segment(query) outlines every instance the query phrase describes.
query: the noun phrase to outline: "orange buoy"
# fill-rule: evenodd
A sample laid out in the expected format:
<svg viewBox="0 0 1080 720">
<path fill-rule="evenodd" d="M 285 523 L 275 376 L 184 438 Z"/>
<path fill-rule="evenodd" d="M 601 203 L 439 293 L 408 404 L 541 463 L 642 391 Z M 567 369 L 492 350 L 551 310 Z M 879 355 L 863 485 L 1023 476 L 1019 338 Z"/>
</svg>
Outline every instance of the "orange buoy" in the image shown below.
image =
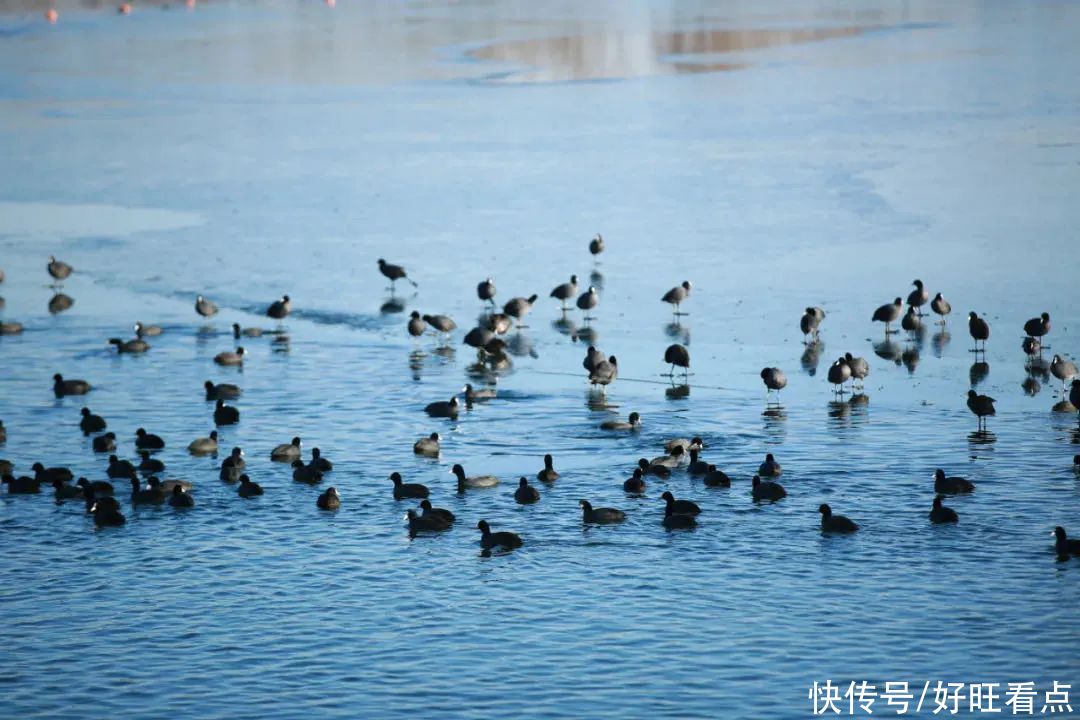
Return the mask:
<svg viewBox="0 0 1080 720">
<path fill-rule="evenodd" d="M 44 16 L 47 21 L 51 24 L 55 24 L 58 20 L 59 15 L 56 9 L 50 8 L 45 12 Z"/>
</svg>

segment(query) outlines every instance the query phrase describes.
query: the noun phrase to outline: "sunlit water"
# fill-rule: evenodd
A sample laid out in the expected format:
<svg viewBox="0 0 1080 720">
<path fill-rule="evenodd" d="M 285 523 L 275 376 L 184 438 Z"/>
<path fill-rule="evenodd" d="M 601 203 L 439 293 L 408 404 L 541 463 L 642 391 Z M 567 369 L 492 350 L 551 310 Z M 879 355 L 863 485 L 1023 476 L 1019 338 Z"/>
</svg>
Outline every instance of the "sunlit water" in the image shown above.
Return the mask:
<svg viewBox="0 0 1080 720">
<path fill-rule="evenodd" d="M 1078 682 L 1080 561 L 1055 562 L 1050 531 L 1058 523 L 1080 534 L 1077 415 L 1054 411 L 1055 379 L 1029 380 L 1020 346 L 1024 319 L 1049 311 L 1052 351 L 1076 357 L 1076 188 L 1080 175 L 1078 9 L 1069 3 L 870 6 L 675 4 L 360 4 L 270 3 L 138 11 L 129 18 L 69 11 L 55 28 L 27 16 L 5 17 L 0 45 L 0 216 L 3 319 L 24 322 L 24 335 L 0 338 L 0 415 L 9 433 L 0 453 L 25 474 L 36 459 L 101 479 L 106 465 L 77 430 L 83 402 L 107 419 L 129 458 L 137 426 L 166 437 L 166 475 L 194 481 L 195 510 L 129 508 L 125 528 L 95 531 L 80 503 L 54 504 L 50 496 L 0 496 L 1 715 L 168 717 L 808 717 L 812 681 Z M 474 355 L 460 340 L 482 309 L 473 288 L 490 274 L 501 299 L 540 293 L 497 397 L 450 421 L 426 419 L 421 408 L 460 389 Z M 573 273 L 602 287 L 594 342 L 619 358 L 622 378 L 607 393 L 607 409 L 588 391 L 580 365 L 586 343 L 563 325 L 549 290 Z M 224 446 L 242 445 L 266 496 L 246 503 L 216 477 L 219 458 L 190 458 L 185 445 L 213 428 L 203 380 L 242 384 L 241 424 L 220 430 Z M 731 490 L 709 489 L 680 473 L 636 499 L 620 491 L 637 458 L 659 456 L 665 437 L 703 436 L 708 457 L 736 480 Z M 872 309 L 908 291 L 915 276 L 954 304 L 949 326 L 885 348 Z M 868 28 L 843 38 L 751 49 L 672 58 L 671 31 Z M 343 508 L 326 514 L 268 451 L 296 434 L 331 458 Z M 410 541 L 387 474 L 430 485 L 434 502 L 460 517 L 452 532 Z M 274 327 L 259 312 L 286 291 L 296 303 L 286 343 L 250 338 L 243 372 L 214 367 L 231 322 Z M 980 390 L 999 399 L 985 438 L 964 404 L 974 362 L 963 316 L 984 313 L 994 327 Z M 845 350 L 871 359 L 867 406 L 833 403 L 825 370 Z M 958 527 L 928 525 L 935 467 L 976 481 L 975 494 L 946 501 L 961 514 Z M 404 334 L 408 310 L 451 313 L 460 325 L 448 352 Z M 771 507 L 751 503 L 749 479 L 766 451 L 776 453 L 790 497 Z M 664 488 L 702 504 L 701 527 L 674 535 L 660 528 Z M 139 320 L 167 327 L 145 357 L 116 357 L 104 344 Z M 674 339 L 688 343 L 694 372 L 689 395 L 668 392 L 662 351 Z M 52 253 L 74 264 L 69 310 L 52 316 L 44 260 Z M 517 476 L 535 477 L 549 451 L 563 476 L 530 508 L 512 502 Z M 510 555 L 480 558 L 477 519 L 521 533 L 526 545 Z M 398 288 L 405 312 L 388 312 L 377 257 L 406 264 L 420 289 Z M 797 319 L 809 303 L 826 308 L 819 365 L 805 355 Z M 584 528 L 576 506 L 580 497 L 628 511 L 622 527 Z M 855 537 L 823 537 L 815 510 L 823 501 L 862 524 Z M 503 478 L 500 488 L 454 494 L 452 463 Z M 763 365 L 787 371 L 782 414 L 764 415 Z M 658 297 L 685 278 L 695 282 L 680 328 Z M 95 384 L 86 398 L 53 399 L 50 377 L 57 371 Z M 636 409 L 646 422 L 635 436 L 605 436 L 597 424 Z M 435 430 L 445 435 L 439 460 L 413 457 L 411 442 Z M 207 331 L 191 307 L 200 291 L 224 308 Z M 497 42 L 535 52 L 526 68 L 513 50 L 469 53 Z M 609 246 L 595 267 L 585 244 L 599 230 Z M 718 72 L 679 72 L 683 63 L 711 63 Z"/>
</svg>

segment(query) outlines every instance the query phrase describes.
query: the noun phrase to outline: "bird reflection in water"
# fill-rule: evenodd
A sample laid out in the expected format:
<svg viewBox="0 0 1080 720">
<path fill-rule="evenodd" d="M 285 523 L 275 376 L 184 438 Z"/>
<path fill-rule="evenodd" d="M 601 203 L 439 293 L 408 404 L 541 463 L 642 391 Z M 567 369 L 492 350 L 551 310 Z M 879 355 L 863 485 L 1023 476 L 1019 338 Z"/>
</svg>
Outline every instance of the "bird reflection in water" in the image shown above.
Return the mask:
<svg viewBox="0 0 1080 720">
<path fill-rule="evenodd" d="M 850 417 L 852 409 L 850 400 L 831 400 L 828 404 L 828 417 L 832 420 L 846 422 Z"/>
<path fill-rule="evenodd" d="M 938 358 L 942 358 L 945 349 L 951 340 L 951 335 L 945 327 L 941 327 L 941 329 L 934 334 L 931 339 L 931 344 L 934 355 Z"/>
<path fill-rule="evenodd" d="M 970 387 L 974 388 L 984 381 L 988 376 L 990 369 L 989 364 L 985 360 L 974 362 L 971 366 L 969 372 Z"/>
<path fill-rule="evenodd" d="M 405 310 L 406 306 L 405 300 L 392 295 L 380 307 L 380 313 L 385 315 L 388 314 L 394 314 L 403 312 Z"/>
<path fill-rule="evenodd" d="M 590 285 L 594 287 L 599 291 L 604 291 L 604 275 L 595 268 L 590 275 Z"/>
<path fill-rule="evenodd" d="M 1041 385 L 1034 375 L 1028 375 L 1021 384 L 1021 388 L 1026 395 L 1033 397 L 1041 391 Z"/>
<path fill-rule="evenodd" d="M 997 438 L 995 434 L 986 430 L 979 430 L 968 434 L 969 449 L 973 458 L 977 457 L 976 453 L 978 449 L 982 448 L 987 450 L 992 449 L 992 445 L 996 442 Z"/>
<path fill-rule="evenodd" d="M 782 443 L 786 437 L 786 426 L 787 414 L 784 408 L 780 406 L 769 406 L 762 413 L 764 427 L 764 431 L 771 442 L 778 444 Z"/>
<path fill-rule="evenodd" d="M 283 334 L 279 334 L 274 337 L 271 343 L 271 348 L 274 353 L 289 353 L 291 348 L 290 341 L 290 336 Z"/>
<path fill-rule="evenodd" d="M 424 362 L 428 354 L 420 350 L 415 350 L 409 353 L 409 360 L 408 365 L 411 372 L 411 376 L 414 381 L 421 381 L 421 372 L 424 367 Z"/>
<path fill-rule="evenodd" d="M 48 312 L 55 315 L 63 312 L 71 308 L 74 303 L 73 298 L 61 292 L 56 292 L 48 302 Z"/>
<path fill-rule="evenodd" d="M 520 330 L 509 337 L 507 344 L 507 349 L 510 354 L 519 357 L 527 357 L 537 358 L 539 357 L 533 346 L 532 342 L 527 335 L 523 334 Z"/>
<path fill-rule="evenodd" d="M 1055 413 L 1077 413 L 1077 408 L 1067 399 L 1058 402 L 1053 405 L 1051 410 Z"/>
<path fill-rule="evenodd" d="M 873 343 L 873 349 L 876 355 L 886 360 L 893 361 L 898 367 L 902 362 L 903 349 L 900 344 L 890 339 L 879 341 Z"/>
<path fill-rule="evenodd" d="M 1050 365 L 1043 357 L 1032 357 L 1029 362 L 1024 366 L 1029 375 L 1043 382 L 1048 382 L 1050 377 Z"/>
<path fill-rule="evenodd" d="M 586 326 L 576 330 L 575 334 L 571 337 L 576 341 L 578 341 L 592 345 L 596 344 L 598 337 L 598 333 L 594 327 L 590 326 Z"/>
<path fill-rule="evenodd" d="M 901 362 L 906 367 L 910 374 L 914 374 L 915 371 L 920 360 L 920 352 L 917 345 L 906 347 L 901 355 Z"/>
<path fill-rule="evenodd" d="M 802 369 L 811 377 L 815 376 L 821 355 L 825 348 L 825 342 L 818 340 L 807 343 L 800 360 Z"/>
<path fill-rule="evenodd" d="M 666 388 L 665 393 L 666 398 L 670 400 L 676 400 L 688 398 L 690 394 L 690 386 L 686 384 L 679 385 Z"/>
<path fill-rule="evenodd" d="M 564 314 L 560 318 L 552 321 L 551 325 L 553 329 L 562 334 L 570 337 L 576 341 L 579 332 L 575 323 Z"/>
<path fill-rule="evenodd" d="M 690 332 L 689 328 L 683 325 L 677 320 L 667 324 L 664 327 L 665 334 L 670 338 L 679 342 L 684 345 L 690 344 Z"/>
<path fill-rule="evenodd" d="M 586 405 L 590 410 L 608 412 L 617 411 L 620 406 L 616 403 L 609 402 L 605 392 L 595 387 L 590 387 L 586 392 Z"/>
</svg>

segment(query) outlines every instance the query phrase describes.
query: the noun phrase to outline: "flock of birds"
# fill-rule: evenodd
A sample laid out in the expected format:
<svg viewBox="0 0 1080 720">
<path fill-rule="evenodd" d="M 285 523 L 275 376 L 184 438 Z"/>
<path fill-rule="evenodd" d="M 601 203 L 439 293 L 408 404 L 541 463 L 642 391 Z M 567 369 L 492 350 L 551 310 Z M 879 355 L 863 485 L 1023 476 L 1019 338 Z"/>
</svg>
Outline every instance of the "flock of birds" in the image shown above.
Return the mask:
<svg viewBox="0 0 1080 720">
<path fill-rule="evenodd" d="M 110 453 L 105 480 L 76 479 L 68 468 L 32 464 L 33 476 L 14 476 L 12 463 L 0 459 L 0 474 L 9 494 L 38 494 L 43 485 L 52 487 L 56 501 L 82 500 L 97 527 L 124 525 L 126 520 L 112 480 L 130 483 L 130 506 L 167 504 L 177 508 L 193 508 L 192 484 L 186 480 L 157 478 L 166 468 L 153 454 L 165 447 L 164 439 L 139 427 L 134 436 L 139 464 L 118 457 L 117 439 L 104 418 L 83 407 L 79 429 L 91 439 L 94 453 Z M 477 367 L 498 371 L 511 364 L 504 335 L 523 324 L 539 296 L 515 297 L 497 307 L 495 282 L 489 277 L 477 285 L 477 295 L 487 308 L 481 323 L 464 335 L 464 343 L 477 350 Z M 702 456 L 706 446 L 700 437 L 668 439 L 662 456 L 640 459 L 622 488 L 628 495 L 644 495 L 649 479 L 668 480 L 676 471 L 701 480 L 706 487 L 731 487 L 731 478 Z M 884 323 L 886 338 L 897 332 L 915 333 L 922 327 L 925 305 L 938 316 L 937 323 L 944 326 L 953 308 L 939 292 L 931 299 L 921 280 L 915 280 L 906 305 L 901 297 L 876 309 L 871 321 Z M 456 519 L 452 511 L 432 506 L 427 485 L 406 482 L 396 471 L 390 475 L 395 500 L 420 499 L 419 507 L 406 512 L 410 537 L 451 529 Z M 309 461 L 303 461 L 300 437 L 273 448 L 269 459 L 291 464 L 295 482 L 318 486 L 334 465 L 314 447 Z M 934 475 L 934 496 L 928 516 L 931 523 L 956 523 L 959 515 L 943 503 L 945 496 L 972 493 L 976 485 L 965 478 L 951 477 L 939 468 Z M 867 360 L 847 353 L 831 364 L 826 377 L 841 396 L 850 382 L 853 399 L 862 398 L 862 386 L 871 369 Z M 247 499 L 262 495 L 265 490 L 248 476 L 244 452 L 236 446 L 220 464 L 219 480 L 235 485 L 238 497 Z M 754 502 L 777 502 L 788 495 L 780 481 L 782 466 L 768 453 L 750 482 Z M 572 301 L 582 313 L 586 327 L 601 299 L 596 287 L 579 288 L 576 275 L 550 292 L 566 314 Z M 205 400 L 215 402 L 214 420 L 217 427 L 240 422 L 240 409 L 225 403 L 242 395 L 238 385 L 205 381 Z M 602 393 L 618 378 L 618 359 L 590 345 L 582 364 L 590 383 Z M 695 527 L 700 506 L 665 489 L 661 524 L 670 531 Z M 444 344 L 458 325 L 450 316 L 410 313 L 406 331 L 416 339 L 432 331 Z M 524 543 L 518 533 L 492 530 L 486 519 L 477 521 L 482 552 L 514 550 Z M 1041 356 L 1051 328 L 1048 313 L 1025 322 L 1022 349 L 1030 356 Z M 1048 369 L 1065 386 L 1071 380 L 1069 403 L 1080 408 L 1080 373 L 1074 363 L 1055 354 Z M 162 334 L 162 327 L 135 323 L 135 338 L 108 340 L 118 353 L 145 353 L 151 348 L 146 338 Z M 579 503 L 584 524 L 606 525 L 624 522 L 627 513 L 612 507 L 595 507 L 583 498 Z M 858 524 L 824 504 L 819 507 L 821 529 L 828 533 L 856 533 Z M 461 464 L 453 465 L 458 493 L 500 485 L 498 476 L 467 474 Z M 807 307 L 798 326 L 807 344 L 817 343 L 826 312 L 820 307 Z M 995 415 L 994 398 L 969 390 L 966 404 L 985 433 L 987 418 Z M 687 378 L 691 359 L 686 346 L 676 343 L 666 348 L 663 358 L 673 382 L 678 367 Z M 57 398 L 87 395 L 93 388 L 88 381 L 55 375 L 52 389 Z M 972 311 L 967 323 L 976 354 L 985 354 L 991 326 Z M 424 410 L 430 417 L 455 419 L 463 406 L 456 396 L 428 404 Z M 678 319 L 693 287 L 686 280 L 661 296 Z M 788 380 L 781 368 L 765 367 L 759 373 L 770 398 L 785 388 Z M 599 428 L 612 433 L 634 433 L 641 425 L 640 413 L 631 412 L 626 421 L 608 419 Z M 378 259 L 378 269 L 391 283 L 391 294 L 399 280 L 416 285 L 402 266 Z M 1059 556 L 1080 555 L 1080 540 L 1069 538 L 1063 527 L 1057 527 L 1055 548 Z M 193 455 L 215 455 L 220 451 L 217 431 L 188 444 Z M 412 449 L 416 455 L 439 457 L 441 448 L 437 431 L 416 441 Z M 541 491 L 521 476 L 513 496 L 518 504 L 538 503 Z M 292 312 L 291 299 L 286 295 L 267 306 L 265 315 L 282 323 Z M 72 266 L 51 256 L 46 269 L 57 285 L 72 276 Z M 342 498 L 333 486 L 316 498 L 316 507 L 330 512 L 340 507 Z M 466 404 L 496 397 L 495 389 L 465 385 L 462 391 Z M 245 360 L 243 346 L 214 356 L 217 366 L 242 366 Z M 550 454 L 535 479 L 548 486 L 559 478 Z M 203 319 L 215 316 L 219 307 L 201 295 L 196 298 L 195 310 Z M 233 334 L 236 339 L 283 332 L 234 325 Z M 19 334 L 24 329 L 16 322 L 2 322 L 0 334 Z M 599 234 L 588 245 L 594 258 L 606 249 Z M 0 420 L 0 444 L 7 442 L 7 430 Z M 1072 462 L 1080 474 L 1079 454 Z"/>
</svg>

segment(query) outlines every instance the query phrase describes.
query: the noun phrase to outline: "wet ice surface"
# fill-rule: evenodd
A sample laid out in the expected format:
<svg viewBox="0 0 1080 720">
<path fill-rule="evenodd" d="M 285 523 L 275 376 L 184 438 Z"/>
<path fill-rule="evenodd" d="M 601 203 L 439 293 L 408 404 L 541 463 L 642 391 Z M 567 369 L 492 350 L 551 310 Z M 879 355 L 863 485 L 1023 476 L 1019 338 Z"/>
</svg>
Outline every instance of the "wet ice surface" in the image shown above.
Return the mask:
<svg viewBox="0 0 1080 720">
<path fill-rule="evenodd" d="M 38 459 L 102 479 L 105 465 L 77 430 L 79 399 L 54 400 L 49 379 L 57 371 L 95 384 L 85 403 L 108 420 L 130 458 L 137 426 L 165 436 L 167 475 L 194 481 L 195 510 L 129 509 L 126 527 L 96 532 L 78 505 L 55 506 L 50 497 L 0 496 L 4 627 L 3 715 L 81 717 L 87 713 L 185 717 L 394 716 L 597 716 L 805 716 L 813 680 L 1076 681 L 1078 560 L 1055 563 L 1050 532 L 1059 523 L 1079 534 L 1076 414 L 1054 413 L 1054 378 L 1029 383 L 1020 346 L 1023 321 L 1045 310 L 1052 315 L 1051 351 L 1077 357 L 1074 192 L 1080 172 L 1074 6 L 910 5 L 904 14 L 776 4 L 739 17 L 707 5 L 632 11 L 613 6 L 509 5 L 326 7 L 277 4 L 68 16 L 54 28 L 5 19 L 0 150 L 0 260 L 4 319 L 24 322 L 24 335 L 1 338 L 3 456 L 24 472 Z M 467 50 L 495 41 L 580 35 L 619 38 L 703 26 L 712 27 L 890 27 L 848 38 L 707 57 L 742 69 L 600 82 L 536 82 L 536 71 L 469 60 Z M 426 419 L 421 408 L 461 388 L 473 353 L 459 341 L 481 310 L 473 288 L 490 274 L 501 299 L 541 294 L 496 398 L 451 421 Z M 619 358 L 621 376 L 599 409 L 579 369 L 586 343 L 567 335 L 548 291 L 573 274 L 602 286 L 594 342 Z M 183 448 L 213 428 L 205 379 L 242 385 L 241 424 L 220 430 L 224 446 L 242 445 L 266 496 L 245 503 L 215 477 L 219 458 L 190 458 Z M 681 473 L 633 499 L 620 491 L 637 458 L 659 456 L 665 437 L 703 436 L 709 458 L 736 480 L 732 490 L 708 489 Z M 884 333 L 868 318 L 918 277 L 953 303 L 947 335 L 930 326 L 920 342 L 876 348 Z M 296 435 L 331 458 L 344 505 L 333 515 L 315 511 L 315 493 L 267 458 L 271 447 Z M 453 532 L 409 541 L 387 474 L 430 485 L 434 503 L 459 515 Z M 287 344 L 249 338 L 243 372 L 214 367 L 212 356 L 234 346 L 227 325 L 274 327 L 257 313 L 285 291 L 296 303 Z M 984 313 L 994 329 L 979 390 L 999 399 L 984 438 L 964 403 L 973 370 L 964 314 Z M 830 361 L 847 350 L 871 360 L 867 405 L 834 404 L 825 376 Z M 934 468 L 976 481 L 975 494 L 946 501 L 961 514 L 958 527 L 928 526 Z M 403 332 L 410 310 L 452 314 L 460 327 L 448 353 Z M 750 502 L 749 479 L 766 451 L 776 453 L 790 497 L 771 507 Z M 668 397 L 662 351 L 674 339 L 688 343 L 694 372 L 689 396 Z M 703 505 L 699 529 L 669 535 L 660 526 L 664 488 Z M 104 345 L 139 320 L 166 326 L 145 357 L 115 357 Z M 548 451 L 563 476 L 534 507 L 513 504 L 514 480 L 537 474 Z M 810 303 L 826 308 L 818 370 L 807 373 L 797 319 Z M 52 253 L 74 264 L 69 310 L 52 315 L 44 259 Z M 522 534 L 526 546 L 505 557 L 479 558 L 477 519 Z M 420 289 L 399 288 L 403 312 L 388 313 L 377 257 L 406 264 Z M 863 525 L 856 537 L 822 537 L 815 508 L 824 501 Z M 582 528 L 577 499 L 627 510 L 622 527 Z M 450 465 L 502 477 L 501 487 L 455 496 Z M 765 416 L 763 365 L 785 369 L 784 413 Z M 695 284 L 680 328 L 658 297 L 686 278 Z M 596 426 L 636 409 L 646 421 L 638 435 L 609 437 Z M 437 429 L 446 439 L 438 461 L 413 457 L 411 442 Z M 207 332 L 191 308 L 197 292 L 223 307 Z M 644 43 L 623 47 L 638 67 L 657 66 Z M 599 230 L 609 247 L 595 267 L 585 244 Z"/>
</svg>

